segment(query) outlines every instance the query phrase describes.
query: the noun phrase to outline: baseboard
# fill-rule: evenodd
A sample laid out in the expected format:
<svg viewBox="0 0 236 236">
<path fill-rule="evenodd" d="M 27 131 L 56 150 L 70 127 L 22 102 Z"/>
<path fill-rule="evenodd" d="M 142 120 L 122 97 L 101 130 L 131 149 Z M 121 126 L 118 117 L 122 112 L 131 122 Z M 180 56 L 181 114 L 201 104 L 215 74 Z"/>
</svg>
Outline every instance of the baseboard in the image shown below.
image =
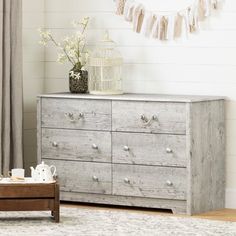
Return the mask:
<svg viewBox="0 0 236 236">
<path fill-rule="evenodd" d="M 236 189 L 228 188 L 230 189 L 226 189 L 226 208 L 236 209 Z"/>
</svg>

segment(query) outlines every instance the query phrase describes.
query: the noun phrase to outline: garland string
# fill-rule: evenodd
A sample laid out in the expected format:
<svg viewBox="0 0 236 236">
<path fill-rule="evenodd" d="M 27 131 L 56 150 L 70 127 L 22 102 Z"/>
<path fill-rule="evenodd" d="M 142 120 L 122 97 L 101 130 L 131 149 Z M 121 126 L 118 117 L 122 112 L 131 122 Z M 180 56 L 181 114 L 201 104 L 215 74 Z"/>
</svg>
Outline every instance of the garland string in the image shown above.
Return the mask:
<svg viewBox="0 0 236 236">
<path fill-rule="evenodd" d="M 197 32 L 199 29 L 199 21 L 202 21 L 206 18 L 211 15 L 212 10 L 218 9 L 222 0 L 196 0 L 190 5 L 185 8 L 181 9 L 177 11 L 148 11 L 145 5 L 135 0 L 116 0 L 116 15 L 122 15 L 126 21 L 131 22 L 133 26 L 133 30 L 138 33 L 141 33 L 147 37 L 151 37 L 162 41 L 167 40 L 171 40 L 176 39 L 182 37 L 184 33 L 187 37 L 191 33 Z"/>
</svg>

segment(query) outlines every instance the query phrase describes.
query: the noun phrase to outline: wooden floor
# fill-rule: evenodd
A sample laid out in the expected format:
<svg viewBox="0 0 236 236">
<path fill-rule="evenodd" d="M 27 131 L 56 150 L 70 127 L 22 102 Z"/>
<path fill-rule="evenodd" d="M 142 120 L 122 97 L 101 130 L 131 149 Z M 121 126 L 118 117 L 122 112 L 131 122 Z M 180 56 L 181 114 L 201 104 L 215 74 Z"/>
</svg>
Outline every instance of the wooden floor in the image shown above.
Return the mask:
<svg viewBox="0 0 236 236">
<path fill-rule="evenodd" d="M 129 207 L 113 206 L 90 204 L 70 203 L 64 202 L 60 204 L 62 205 L 60 206 L 69 207 L 75 207 L 88 209 L 93 210 L 101 209 L 108 210 L 106 209 L 117 211 L 123 211 L 136 212 L 155 215 L 173 215 L 171 211 L 165 210 L 160 210 L 143 208 Z M 205 219 L 227 221 L 236 222 L 236 209 L 223 209 L 221 210 L 220 210 L 209 212 L 203 214 L 192 216 L 188 216 L 178 215 L 181 217 L 189 217 Z"/>
</svg>

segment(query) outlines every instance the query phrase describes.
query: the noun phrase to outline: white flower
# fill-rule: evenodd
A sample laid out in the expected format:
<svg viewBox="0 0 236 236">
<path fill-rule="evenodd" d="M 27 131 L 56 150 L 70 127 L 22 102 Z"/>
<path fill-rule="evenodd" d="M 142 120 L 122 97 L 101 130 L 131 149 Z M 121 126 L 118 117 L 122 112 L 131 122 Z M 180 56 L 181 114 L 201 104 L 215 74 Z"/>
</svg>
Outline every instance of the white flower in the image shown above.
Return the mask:
<svg viewBox="0 0 236 236">
<path fill-rule="evenodd" d="M 50 39 L 51 33 L 51 31 L 47 30 L 45 30 L 45 31 L 40 28 L 38 30 L 41 37 L 45 39 Z"/>
<path fill-rule="evenodd" d="M 72 69 L 69 73 L 70 76 L 73 77 L 74 77 L 74 71 Z"/>
<path fill-rule="evenodd" d="M 63 53 L 59 53 L 58 55 L 57 62 L 62 63 L 60 64 L 64 64 L 67 60 L 67 56 Z"/>
<path fill-rule="evenodd" d="M 41 38 L 41 40 L 39 42 L 41 45 L 46 46 L 47 44 L 51 39 L 51 32 L 48 30 L 43 30 L 40 28 L 39 27 L 38 31 Z"/>
<path fill-rule="evenodd" d="M 80 23 L 83 25 L 87 25 L 89 20 L 89 17 L 84 17 Z"/>
<path fill-rule="evenodd" d="M 45 41 L 41 40 L 39 42 L 40 45 L 46 46 L 47 44 Z"/>
<path fill-rule="evenodd" d="M 72 69 L 69 73 L 69 74 L 72 78 L 77 79 L 79 80 L 81 77 L 81 76 L 80 72 L 75 73 Z"/>
<path fill-rule="evenodd" d="M 64 63 L 68 60 L 74 67 L 77 63 L 78 64 L 82 67 L 86 64 L 86 59 L 87 55 L 83 53 L 85 53 L 85 31 L 87 27 L 89 21 L 89 17 L 85 17 L 81 20 L 83 21 L 78 21 L 74 20 L 72 23 L 73 26 L 78 29 L 75 33 L 69 36 L 67 36 L 60 42 L 57 41 L 52 34 L 50 30 L 38 29 L 41 39 L 39 42 L 40 44 L 45 46 L 50 42 L 56 46 L 58 50 L 58 56 L 57 61 L 60 63 Z M 76 78 L 80 78 L 80 74 L 76 74 Z"/>
<path fill-rule="evenodd" d="M 78 72 L 79 73 L 75 74 L 75 79 L 79 79 L 78 80 L 81 78 L 81 74 Z"/>
<path fill-rule="evenodd" d="M 89 52 L 85 52 L 85 59 L 88 60 L 89 56 Z"/>
<path fill-rule="evenodd" d="M 69 50 L 71 51 L 67 51 L 69 52 L 67 53 L 69 57 L 74 58 L 76 58 L 76 53 L 78 53 L 74 50 Z"/>
<path fill-rule="evenodd" d="M 68 43 L 69 43 L 70 39 L 67 35 L 63 40 L 63 42 Z"/>
</svg>

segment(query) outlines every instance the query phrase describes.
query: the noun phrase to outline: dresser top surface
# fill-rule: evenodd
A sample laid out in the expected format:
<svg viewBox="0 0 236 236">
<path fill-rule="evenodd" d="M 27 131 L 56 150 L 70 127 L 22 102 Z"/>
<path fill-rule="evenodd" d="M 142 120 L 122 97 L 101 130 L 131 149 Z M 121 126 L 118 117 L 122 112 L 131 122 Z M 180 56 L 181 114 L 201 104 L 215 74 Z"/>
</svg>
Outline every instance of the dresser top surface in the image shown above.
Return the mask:
<svg viewBox="0 0 236 236">
<path fill-rule="evenodd" d="M 38 97 L 49 98 L 60 98 L 81 99 L 102 100 L 108 100 L 129 101 L 144 101 L 165 102 L 181 102 L 185 103 L 198 102 L 210 101 L 219 100 L 225 100 L 225 97 L 221 96 L 216 96 L 194 95 L 178 95 L 156 94 L 144 94 L 126 93 L 122 95 L 102 95 L 80 94 L 74 94 L 67 92 L 62 92 L 64 93 L 59 93 L 43 94 L 38 96 Z"/>
</svg>

